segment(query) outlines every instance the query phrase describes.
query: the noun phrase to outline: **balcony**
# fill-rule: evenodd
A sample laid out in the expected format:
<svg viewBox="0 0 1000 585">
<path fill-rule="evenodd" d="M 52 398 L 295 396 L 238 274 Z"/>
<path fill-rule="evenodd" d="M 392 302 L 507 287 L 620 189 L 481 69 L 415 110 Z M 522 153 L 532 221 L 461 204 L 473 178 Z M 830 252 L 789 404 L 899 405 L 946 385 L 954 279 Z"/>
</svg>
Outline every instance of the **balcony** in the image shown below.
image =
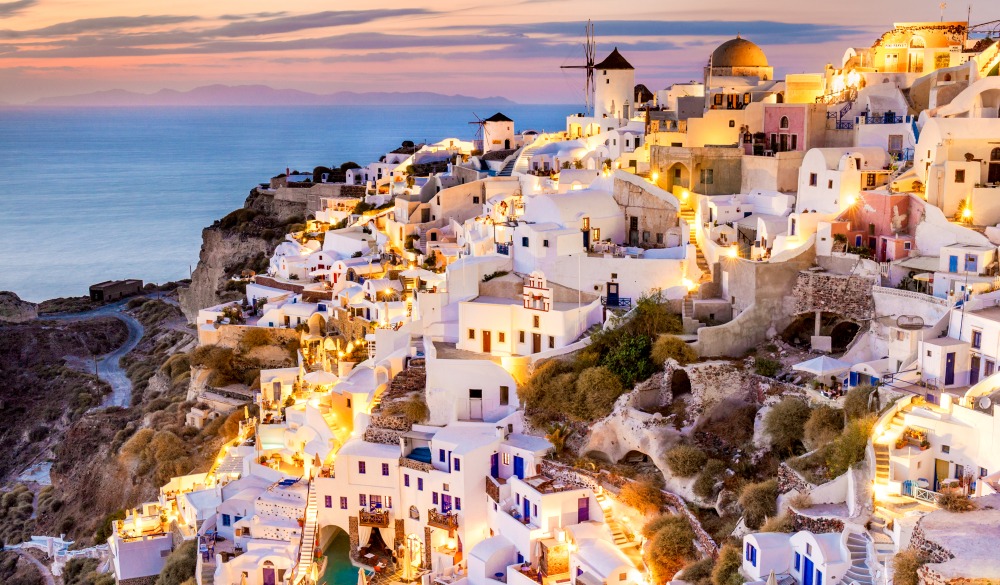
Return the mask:
<svg viewBox="0 0 1000 585">
<path fill-rule="evenodd" d="M 361 509 L 359 512 L 359 522 L 360 526 L 377 527 L 381 528 L 389 526 L 389 510 L 374 510 L 370 511 L 366 509 Z"/>
<path fill-rule="evenodd" d="M 417 471 L 428 472 L 433 471 L 434 468 L 432 464 L 407 457 L 401 457 L 399 460 L 400 467 L 410 469 Z"/>
<path fill-rule="evenodd" d="M 490 476 L 486 476 L 486 493 L 495 503 L 499 503 L 501 499 L 500 490 L 502 485 L 506 484 L 506 480 L 494 478 Z"/>
<path fill-rule="evenodd" d="M 427 523 L 430 526 L 451 531 L 458 528 L 458 518 L 455 512 L 444 513 L 432 508 L 428 510 Z"/>
</svg>

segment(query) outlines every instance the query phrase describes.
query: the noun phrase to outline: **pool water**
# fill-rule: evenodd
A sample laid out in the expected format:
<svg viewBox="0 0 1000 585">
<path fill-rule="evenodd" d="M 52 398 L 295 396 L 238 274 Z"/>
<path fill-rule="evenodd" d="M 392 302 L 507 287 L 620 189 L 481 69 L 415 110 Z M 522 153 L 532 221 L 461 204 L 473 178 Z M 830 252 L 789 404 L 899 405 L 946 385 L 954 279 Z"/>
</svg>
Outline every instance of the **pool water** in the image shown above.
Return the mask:
<svg viewBox="0 0 1000 585">
<path fill-rule="evenodd" d="M 358 568 L 351 564 L 350 557 L 350 547 L 349 538 L 346 532 L 339 531 L 324 551 L 324 557 L 328 559 L 326 567 L 319 580 L 319 585 L 355 585 L 358 581 Z"/>
</svg>

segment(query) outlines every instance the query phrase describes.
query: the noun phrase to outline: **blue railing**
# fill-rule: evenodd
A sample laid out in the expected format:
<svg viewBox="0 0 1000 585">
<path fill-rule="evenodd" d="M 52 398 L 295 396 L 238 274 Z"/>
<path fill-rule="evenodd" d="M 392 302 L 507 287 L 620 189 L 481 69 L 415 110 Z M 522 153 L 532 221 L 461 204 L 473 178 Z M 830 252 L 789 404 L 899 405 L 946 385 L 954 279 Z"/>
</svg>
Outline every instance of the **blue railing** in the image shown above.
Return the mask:
<svg viewBox="0 0 1000 585">
<path fill-rule="evenodd" d="M 854 127 L 854 123 L 850 121 L 845 121 L 841 120 L 836 122 L 836 130 L 852 130 Z"/>
<path fill-rule="evenodd" d="M 606 307 L 619 308 L 623 308 L 630 309 L 632 306 L 632 299 L 629 297 L 619 297 L 616 305 L 613 301 L 609 304 L 607 297 L 603 296 L 602 295 L 601 300 L 602 305 Z"/>
<path fill-rule="evenodd" d="M 864 124 L 901 124 L 906 122 L 905 118 L 906 117 L 892 114 L 873 114 L 864 116 Z"/>
<path fill-rule="evenodd" d="M 510 255 L 510 247 L 511 247 L 509 243 L 496 243 L 496 249 L 497 253 L 505 255 Z"/>
</svg>

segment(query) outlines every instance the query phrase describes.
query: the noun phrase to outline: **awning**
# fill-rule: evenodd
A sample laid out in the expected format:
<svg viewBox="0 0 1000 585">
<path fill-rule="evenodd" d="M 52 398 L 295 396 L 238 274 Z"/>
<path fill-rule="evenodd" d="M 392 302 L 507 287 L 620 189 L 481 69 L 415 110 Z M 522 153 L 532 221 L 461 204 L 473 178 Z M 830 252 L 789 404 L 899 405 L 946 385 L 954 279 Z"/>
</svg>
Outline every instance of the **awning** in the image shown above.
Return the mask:
<svg viewBox="0 0 1000 585">
<path fill-rule="evenodd" d="M 822 377 L 844 373 L 850 369 L 851 364 L 826 356 L 821 356 L 816 358 L 794 365 L 793 370 L 800 371 L 813 374 L 818 377 Z"/>
</svg>

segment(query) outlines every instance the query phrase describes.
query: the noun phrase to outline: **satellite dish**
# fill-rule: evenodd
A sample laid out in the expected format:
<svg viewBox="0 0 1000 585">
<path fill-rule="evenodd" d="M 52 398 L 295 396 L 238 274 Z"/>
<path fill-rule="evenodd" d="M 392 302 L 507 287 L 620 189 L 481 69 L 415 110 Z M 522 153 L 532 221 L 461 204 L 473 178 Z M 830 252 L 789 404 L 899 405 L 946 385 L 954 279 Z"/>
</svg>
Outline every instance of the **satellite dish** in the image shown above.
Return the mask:
<svg viewBox="0 0 1000 585">
<path fill-rule="evenodd" d="M 987 411 L 991 408 L 992 404 L 992 400 L 988 397 L 981 397 L 977 402 L 980 409 Z"/>
</svg>

